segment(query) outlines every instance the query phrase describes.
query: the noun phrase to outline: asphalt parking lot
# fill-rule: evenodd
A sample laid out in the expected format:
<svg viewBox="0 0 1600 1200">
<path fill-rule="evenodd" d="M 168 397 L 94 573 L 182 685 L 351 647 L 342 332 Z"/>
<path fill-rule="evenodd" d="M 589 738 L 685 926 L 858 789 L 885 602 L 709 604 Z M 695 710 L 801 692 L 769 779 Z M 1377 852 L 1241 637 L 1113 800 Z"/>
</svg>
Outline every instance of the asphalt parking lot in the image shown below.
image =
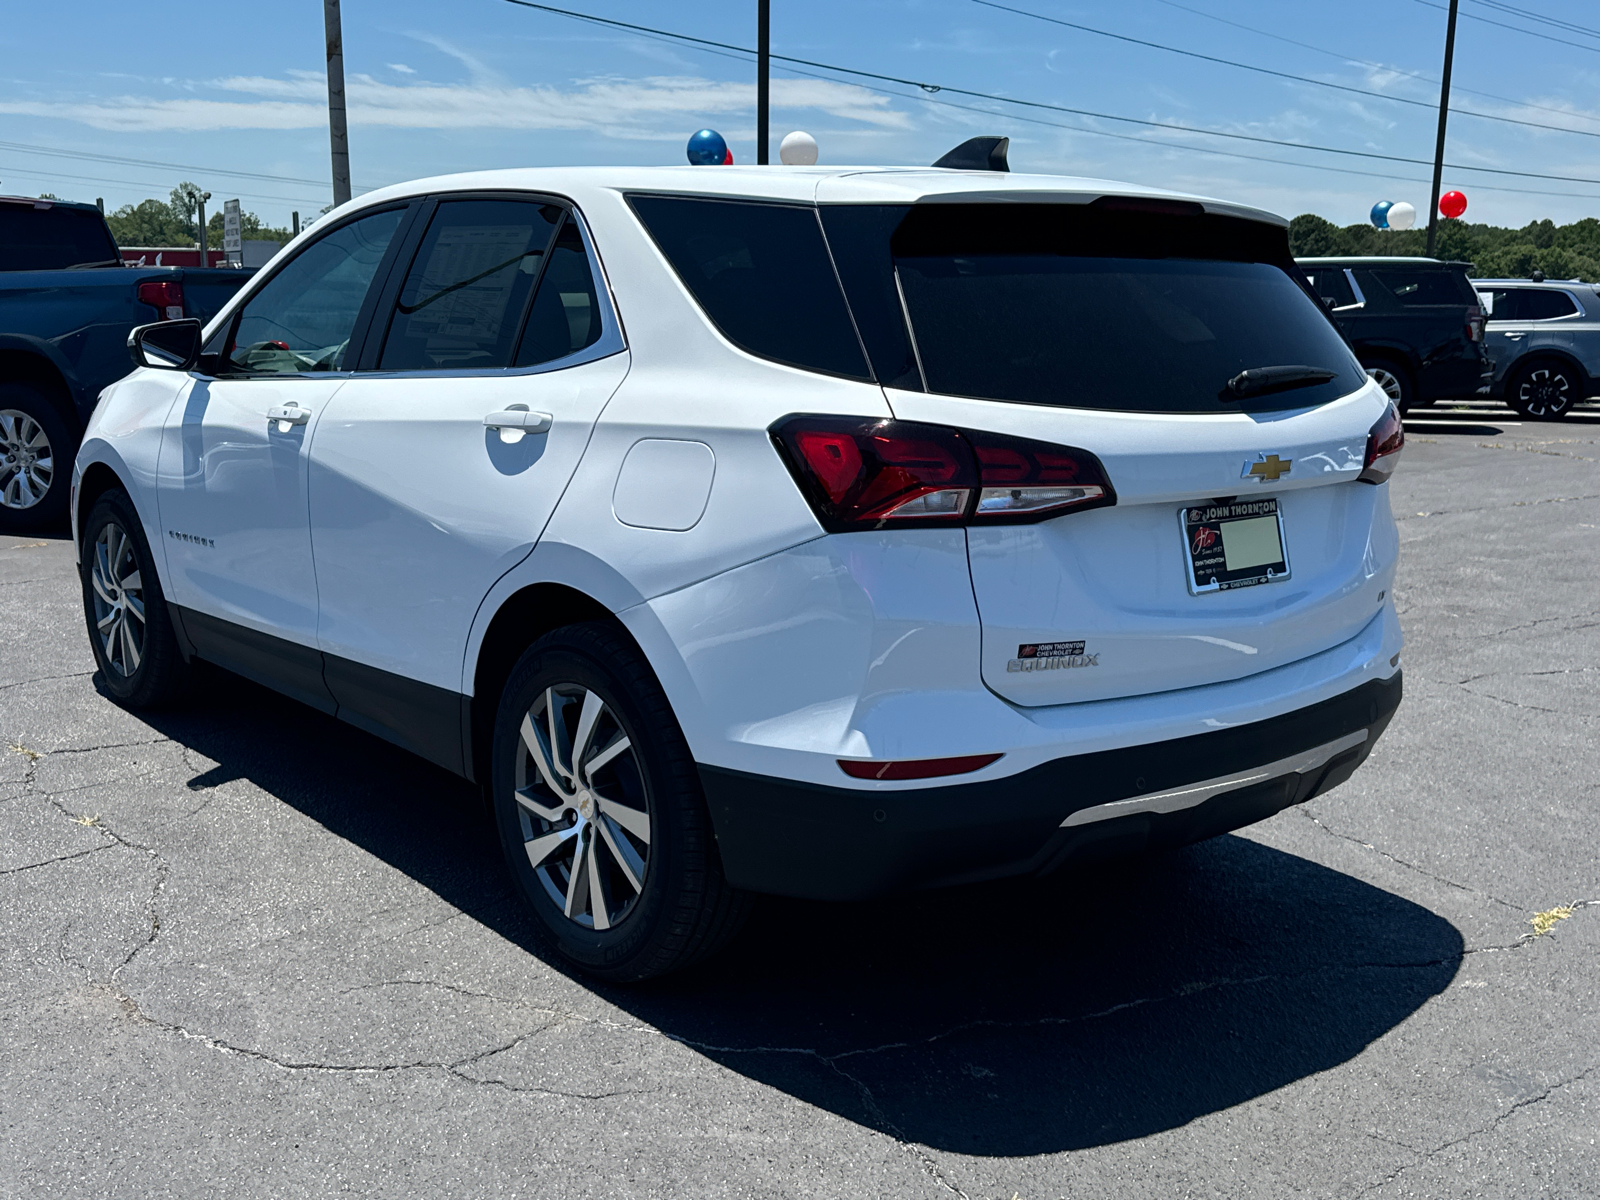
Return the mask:
<svg viewBox="0 0 1600 1200">
<path fill-rule="evenodd" d="M 188 708 L 141 718 L 98 693 L 66 537 L 0 538 L 0 1193 L 7 1197 L 387 1196 L 760 1197 L 1593 1197 L 1600 1183 L 1600 410 L 1546 426 L 1476 403 L 1419 413 L 1392 493 L 1403 545 L 1397 596 L 1407 637 L 1405 703 L 1367 766 L 1337 791 L 1245 831 L 1166 856 L 1064 880 L 974 888 L 849 907 L 768 902 L 729 953 L 699 970 L 642 989 L 596 989 L 539 959 L 472 789 L 449 775 L 304 707 L 219 675 Z"/>
</svg>

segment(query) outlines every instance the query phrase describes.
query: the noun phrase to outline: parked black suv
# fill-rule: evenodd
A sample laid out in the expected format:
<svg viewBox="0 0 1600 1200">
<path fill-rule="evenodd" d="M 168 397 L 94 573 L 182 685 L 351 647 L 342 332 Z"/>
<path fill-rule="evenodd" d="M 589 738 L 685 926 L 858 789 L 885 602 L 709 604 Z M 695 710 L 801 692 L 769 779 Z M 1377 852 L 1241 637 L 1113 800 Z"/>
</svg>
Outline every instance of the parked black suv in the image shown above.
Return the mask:
<svg viewBox="0 0 1600 1200">
<path fill-rule="evenodd" d="M 1484 312 L 1467 273 L 1472 264 L 1424 258 L 1388 257 L 1299 258 L 1297 261 L 1360 361 L 1402 411 L 1444 398 L 1471 396 L 1489 383 L 1494 369 L 1484 344 Z"/>
</svg>

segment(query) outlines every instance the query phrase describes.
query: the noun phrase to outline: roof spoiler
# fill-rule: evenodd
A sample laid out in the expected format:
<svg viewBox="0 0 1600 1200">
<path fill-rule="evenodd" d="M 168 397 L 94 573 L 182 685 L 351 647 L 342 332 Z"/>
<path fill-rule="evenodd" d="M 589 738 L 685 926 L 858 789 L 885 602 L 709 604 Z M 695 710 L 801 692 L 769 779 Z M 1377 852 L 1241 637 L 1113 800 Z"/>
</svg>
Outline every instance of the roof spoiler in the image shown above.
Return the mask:
<svg viewBox="0 0 1600 1200">
<path fill-rule="evenodd" d="M 981 136 L 969 139 L 946 153 L 931 165 L 936 168 L 1008 172 L 1007 154 L 1010 138 L 997 136 Z"/>
</svg>

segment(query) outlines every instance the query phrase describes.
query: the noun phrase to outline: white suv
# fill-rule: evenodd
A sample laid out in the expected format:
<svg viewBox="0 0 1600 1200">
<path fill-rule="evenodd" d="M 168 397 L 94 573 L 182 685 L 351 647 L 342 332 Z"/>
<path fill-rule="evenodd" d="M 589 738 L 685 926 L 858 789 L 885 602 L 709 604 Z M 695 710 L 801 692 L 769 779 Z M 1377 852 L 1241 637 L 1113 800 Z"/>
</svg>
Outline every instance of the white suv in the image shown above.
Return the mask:
<svg viewBox="0 0 1600 1200">
<path fill-rule="evenodd" d="M 220 664 L 480 782 L 489 790 L 512 871 L 561 955 L 607 979 L 643 979 L 707 954 L 734 931 L 751 891 L 832 899 L 1053 870 L 1088 856 L 1190 842 L 1250 823 L 1338 784 L 1363 760 L 1400 702 L 1400 635 L 1391 593 L 1398 544 L 1386 484 L 1403 440 L 1394 408 L 1363 372 L 1291 261 L 1283 220 L 1255 210 L 1098 181 L 977 170 L 732 168 L 509 170 L 427 180 L 370 193 L 305 231 L 202 332 L 194 321 L 145 326 L 129 341 L 141 368 L 105 392 L 77 456 L 72 507 L 90 636 L 108 691 L 133 706 L 170 699 L 194 657 Z"/>
</svg>

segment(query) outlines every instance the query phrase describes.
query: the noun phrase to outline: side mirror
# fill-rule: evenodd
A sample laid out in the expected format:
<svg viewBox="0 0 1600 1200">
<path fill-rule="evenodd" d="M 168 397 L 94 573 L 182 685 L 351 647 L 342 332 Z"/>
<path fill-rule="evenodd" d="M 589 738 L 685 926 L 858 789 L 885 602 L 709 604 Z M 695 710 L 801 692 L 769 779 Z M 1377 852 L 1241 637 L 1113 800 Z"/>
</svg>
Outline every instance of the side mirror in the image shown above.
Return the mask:
<svg viewBox="0 0 1600 1200">
<path fill-rule="evenodd" d="M 128 336 L 128 348 L 135 365 L 141 367 L 187 371 L 197 364 L 201 349 L 202 325 L 198 319 L 187 318 L 136 326 Z"/>
</svg>

